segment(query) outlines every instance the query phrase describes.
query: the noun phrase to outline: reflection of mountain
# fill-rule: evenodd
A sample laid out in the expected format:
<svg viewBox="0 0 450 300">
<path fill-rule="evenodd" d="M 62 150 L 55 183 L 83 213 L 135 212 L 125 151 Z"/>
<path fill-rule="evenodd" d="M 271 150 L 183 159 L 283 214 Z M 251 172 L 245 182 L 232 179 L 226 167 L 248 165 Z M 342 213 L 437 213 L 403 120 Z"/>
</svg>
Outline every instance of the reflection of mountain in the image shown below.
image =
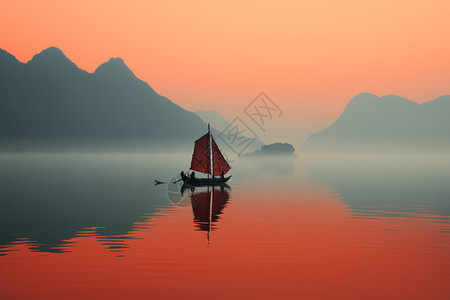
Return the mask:
<svg viewBox="0 0 450 300">
<path fill-rule="evenodd" d="M 354 97 L 349 103 L 340 117 L 331 125 L 327 128 L 310 136 L 299 151 L 304 152 L 322 151 L 329 152 L 352 152 L 367 151 L 372 152 L 389 151 L 414 152 L 434 150 L 441 151 L 450 149 L 450 96 L 443 96 L 435 100 L 420 104 L 401 97 L 391 95 L 380 97 L 367 93 L 363 93 Z"/>
<path fill-rule="evenodd" d="M 0 245 L 7 245 L 19 239 L 35 241 L 31 250 L 55 252 L 66 251 L 70 239 L 81 234 L 96 235 L 107 248 L 116 249 L 121 247 L 126 239 L 130 238 L 130 231 L 136 230 L 140 222 L 148 218 L 162 205 L 166 203 L 165 191 L 161 189 L 150 190 L 149 176 L 154 176 L 151 170 L 142 165 L 141 161 L 124 161 L 120 159 L 98 155 L 80 158 L 63 155 L 47 155 L 29 157 L 20 155 L 3 162 L 0 177 Z"/>
<path fill-rule="evenodd" d="M 223 210 L 226 206 L 230 198 L 229 192 L 228 194 L 229 187 L 225 187 L 211 187 L 197 188 L 190 190 L 190 194 L 191 202 L 192 207 L 194 216 L 194 221 L 198 230 L 205 231 L 216 230 L 216 224 L 219 220 Z M 213 193 L 213 198 L 211 206 L 211 193 Z"/>
<path fill-rule="evenodd" d="M 450 217 L 450 186 L 447 181 L 450 176 L 450 157 L 427 157 L 423 156 L 408 158 L 397 156 L 387 156 L 369 157 L 370 156 L 329 159 L 318 161 L 310 161 L 304 164 L 309 177 L 335 189 L 342 201 L 346 203 L 351 213 L 363 216 L 381 216 L 385 217 L 400 216 L 435 216 L 432 218 L 445 218 Z"/>
</svg>

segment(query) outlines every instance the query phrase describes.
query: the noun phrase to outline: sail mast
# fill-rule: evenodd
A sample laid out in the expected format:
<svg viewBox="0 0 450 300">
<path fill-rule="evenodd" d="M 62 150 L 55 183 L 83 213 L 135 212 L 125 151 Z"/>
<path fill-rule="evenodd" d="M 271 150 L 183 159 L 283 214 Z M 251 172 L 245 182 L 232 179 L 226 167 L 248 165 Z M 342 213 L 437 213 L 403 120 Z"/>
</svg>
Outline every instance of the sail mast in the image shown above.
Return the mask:
<svg viewBox="0 0 450 300">
<path fill-rule="evenodd" d="M 210 172 L 213 179 L 214 177 L 214 160 L 212 149 L 212 137 L 210 129 L 210 123 L 208 123 L 208 127 L 209 141 L 209 149 L 210 167 Z"/>
</svg>

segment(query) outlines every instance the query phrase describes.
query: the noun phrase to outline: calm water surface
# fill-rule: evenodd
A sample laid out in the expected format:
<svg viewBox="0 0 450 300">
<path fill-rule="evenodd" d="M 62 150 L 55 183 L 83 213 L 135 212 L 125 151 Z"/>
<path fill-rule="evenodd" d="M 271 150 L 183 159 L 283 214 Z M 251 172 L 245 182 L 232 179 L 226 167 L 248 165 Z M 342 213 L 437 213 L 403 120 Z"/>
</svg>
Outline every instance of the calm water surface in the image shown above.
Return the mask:
<svg viewBox="0 0 450 300">
<path fill-rule="evenodd" d="M 299 157 L 295 159 L 240 159 L 233 163 L 233 177 L 229 188 L 214 189 L 212 203 L 207 189 L 184 190 L 182 194 L 178 184 L 152 186 L 153 179 L 168 181 L 189 164 L 190 155 L 104 154 L 0 154 L 0 299 L 198 299 L 208 297 L 221 299 L 450 299 L 450 157 L 442 155 L 315 157 Z"/>
</svg>

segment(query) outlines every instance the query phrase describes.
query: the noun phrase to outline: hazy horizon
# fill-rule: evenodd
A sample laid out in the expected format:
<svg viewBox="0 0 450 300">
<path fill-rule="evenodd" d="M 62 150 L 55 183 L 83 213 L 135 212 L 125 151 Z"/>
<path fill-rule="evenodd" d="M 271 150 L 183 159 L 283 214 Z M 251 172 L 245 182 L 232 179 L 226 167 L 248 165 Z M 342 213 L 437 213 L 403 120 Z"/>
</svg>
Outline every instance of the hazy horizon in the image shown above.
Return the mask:
<svg viewBox="0 0 450 300">
<path fill-rule="evenodd" d="M 344 109 L 335 120 L 321 121 L 313 121 L 306 123 L 299 127 L 302 120 L 289 124 L 289 128 L 284 127 L 287 125 L 283 109 L 279 108 L 276 100 L 272 99 L 264 93 L 260 93 L 252 102 L 246 106 L 242 106 L 242 111 L 235 111 L 235 117 L 231 120 L 226 118 L 222 113 L 214 110 L 203 109 L 191 112 L 198 115 L 207 123 L 216 121 L 216 124 L 212 124 L 220 133 L 228 123 L 232 123 L 238 119 L 244 122 L 248 129 L 252 131 L 251 135 L 268 144 L 276 142 L 286 142 L 294 145 L 297 150 L 304 146 L 304 142 L 322 131 L 327 131 L 337 123 L 344 115 L 349 115 L 346 112 L 349 107 L 354 108 L 350 104 L 355 102 L 364 103 L 368 100 L 372 101 L 371 105 L 375 104 L 374 99 L 378 99 L 391 105 L 397 102 L 396 106 L 405 104 L 418 103 L 397 95 L 386 95 L 381 97 L 367 92 L 356 94 L 349 100 Z M 71 61 L 59 48 L 51 47 L 33 56 L 33 60 L 22 64 L 28 66 L 30 62 L 32 63 L 36 60 L 42 60 L 47 61 L 49 58 L 55 64 L 66 64 Z M 138 83 L 141 79 L 134 77 L 133 70 L 129 69 L 122 59 L 118 58 L 113 58 L 99 66 L 94 73 L 89 74 L 93 76 L 97 75 L 98 70 L 103 71 L 106 67 L 109 72 L 126 72 L 130 78 L 135 78 Z M 257 115 L 256 117 L 251 115 L 253 102 L 260 106 L 263 103 L 260 97 L 268 97 L 268 105 L 275 108 L 272 109 L 279 112 L 271 112 L 268 110 L 269 115 L 264 117 L 265 122 L 261 119 L 265 123 L 262 128 Z M 414 117 L 410 111 L 397 111 L 397 118 L 392 125 L 396 123 L 402 123 L 409 118 Z M 372 111 L 368 110 L 371 106 L 367 106 L 363 112 L 368 118 Z M 434 130 L 446 131 L 447 124 L 441 124 L 441 128 L 434 128 Z M 442 104 L 444 98 L 449 99 L 447 95 L 441 95 L 439 105 Z M 445 113 L 445 111 L 440 111 L 436 110 L 431 112 L 433 115 Z M 380 112 L 384 113 L 383 110 L 391 110 L 390 106 L 385 106 Z M 436 103 L 435 98 L 423 103 Z M 426 123 L 422 124 L 416 122 L 418 126 L 427 126 Z M 155 93 L 153 87 L 150 85 L 151 93 Z M 265 114 L 264 108 L 260 107 L 263 111 L 257 112 Z M 352 124 L 355 128 L 362 124 Z M 120 81 L 116 81 L 116 85 L 120 85 Z M 61 70 L 55 69 L 55 72 L 61 72 Z M 364 115 L 356 116 L 358 119 Z M 170 99 L 175 105 L 179 105 Z M 428 134 L 434 134 L 431 130 Z M 6 61 L 10 60 L 12 58 L 7 58 Z M 121 79 L 125 82 L 125 77 Z M 162 99 L 164 99 L 164 95 L 161 95 Z M 381 105 L 381 101 L 376 105 Z M 447 109 L 444 104 L 444 109 Z M 57 73 L 52 75 L 58 75 Z M 357 101 L 356 99 L 362 99 Z M 380 126 L 381 124 L 375 125 Z"/>
</svg>

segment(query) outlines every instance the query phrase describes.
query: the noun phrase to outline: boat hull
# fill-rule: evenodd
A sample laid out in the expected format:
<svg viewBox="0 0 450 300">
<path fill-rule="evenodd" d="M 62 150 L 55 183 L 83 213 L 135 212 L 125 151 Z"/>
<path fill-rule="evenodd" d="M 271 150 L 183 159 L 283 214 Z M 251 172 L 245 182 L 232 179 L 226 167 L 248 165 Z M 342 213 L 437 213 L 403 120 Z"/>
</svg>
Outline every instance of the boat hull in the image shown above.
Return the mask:
<svg viewBox="0 0 450 300">
<path fill-rule="evenodd" d="M 205 178 L 192 178 L 187 176 L 183 173 L 181 173 L 181 177 L 185 185 L 196 187 L 207 186 L 220 186 L 225 184 L 232 177 L 230 176 L 222 178 L 209 178 L 211 179 Z"/>
</svg>

